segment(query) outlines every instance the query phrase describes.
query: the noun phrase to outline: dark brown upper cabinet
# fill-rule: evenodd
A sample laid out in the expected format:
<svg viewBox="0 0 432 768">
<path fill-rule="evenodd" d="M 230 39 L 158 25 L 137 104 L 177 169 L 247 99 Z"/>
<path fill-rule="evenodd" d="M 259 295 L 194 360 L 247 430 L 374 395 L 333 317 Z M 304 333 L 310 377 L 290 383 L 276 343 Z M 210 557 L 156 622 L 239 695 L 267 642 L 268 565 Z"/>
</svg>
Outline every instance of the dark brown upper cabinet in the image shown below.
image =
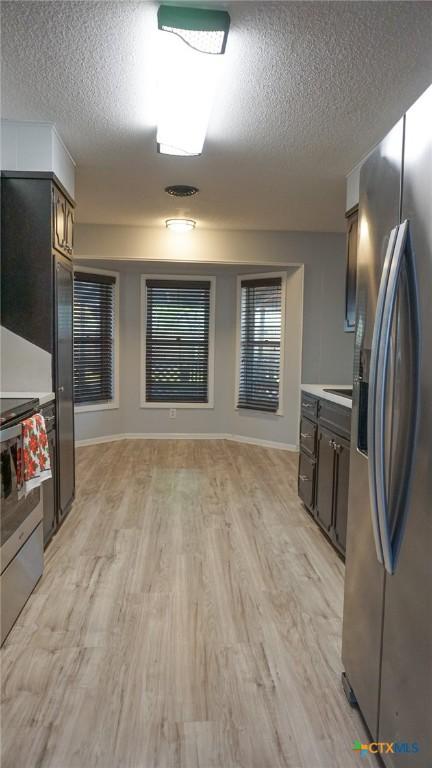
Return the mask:
<svg viewBox="0 0 432 768">
<path fill-rule="evenodd" d="M 74 210 L 70 203 L 66 200 L 66 220 L 65 243 L 65 248 L 69 256 L 72 256 L 73 252 L 74 240 L 74 233 L 75 215 Z"/>
<path fill-rule="evenodd" d="M 345 322 L 344 329 L 348 332 L 353 332 L 355 328 L 356 294 L 357 262 L 358 215 L 358 208 L 357 206 L 346 213 L 347 223 L 346 250 L 346 276 L 345 299 Z"/>
<path fill-rule="evenodd" d="M 70 260 L 72 256 L 73 230 L 73 201 L 53 174 L 46 172 L 23 172 L 1 171 L 1 235 L 2 257 L 1 302 L 1 323 L 9 330 L 52 354 L 54 350 L 54 274 L 53 257 L 60 254 Z"/>
<path fill-rule="evenodd" d="M 53 214 L 52 218 L 53 224 L 53 246 L 56 250 L 65 255 L 70 257 L 73 252 L 73 239 L 74 217 L 74 211 L 73 207 L 67 199 L 57 187 L 53 186 Z"/>
</svg>

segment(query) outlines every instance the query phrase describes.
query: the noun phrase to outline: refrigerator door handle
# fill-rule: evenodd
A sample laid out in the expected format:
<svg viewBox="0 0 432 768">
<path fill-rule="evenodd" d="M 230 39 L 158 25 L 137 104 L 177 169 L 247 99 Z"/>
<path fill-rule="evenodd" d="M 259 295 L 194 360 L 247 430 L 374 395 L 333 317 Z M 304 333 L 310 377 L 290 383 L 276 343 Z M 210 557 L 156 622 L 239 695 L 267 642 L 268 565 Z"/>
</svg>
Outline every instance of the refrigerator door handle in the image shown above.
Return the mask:
<svg viewBox="0 0 432 768">
<path fill-rule="evenodd" d="M 420 355 L 419 350 L 419 334 L 418 293 L 414 257 L 409 232 L 409 222 L 407 220 L 400 225 L 390 266 L 377 359 L 376 386 L 375 439 L 376 461 L 376 482 L 378 517 L 384 565 L 389 574 L 394 573 L 402 539 L 409 499 L 409 493 L 413 470 L 418 418 L 419 378 Z M 406 264 L 407 284 L 409 295 L 409 309 L 412 332 L 410 341 L 412 346 L 413 356 L 412 385 L 409 420 L 409 434 L 405 436 L 409 449 L 407 453 L 408 458 L 404 466 L 400 468 L 399 477 L 400 490 L 395 517 L 394 535 L 392 539 L 388 493 L 386 485 L 385 445 L 386 421 L 385 399 L 391 342 L 392 325 L 404 259 Z"/>
<path fill-rule="evenodd" d="M 372 342 L 370 361 L 367 428 L 369 490 L 371 509 L 371 520 L 378 562 L 383 563 L 383 551 L 380 532 L 378 506 L 377 481 L 376 421 L 377 379 L 379 364 L 380 343 L 382 334 L 383 317 L 387 293 L 388 282 L 393 255 L 399 227 L 397 225 L 390 233 L 383 268 L 378 295 Z"/>
</svg>

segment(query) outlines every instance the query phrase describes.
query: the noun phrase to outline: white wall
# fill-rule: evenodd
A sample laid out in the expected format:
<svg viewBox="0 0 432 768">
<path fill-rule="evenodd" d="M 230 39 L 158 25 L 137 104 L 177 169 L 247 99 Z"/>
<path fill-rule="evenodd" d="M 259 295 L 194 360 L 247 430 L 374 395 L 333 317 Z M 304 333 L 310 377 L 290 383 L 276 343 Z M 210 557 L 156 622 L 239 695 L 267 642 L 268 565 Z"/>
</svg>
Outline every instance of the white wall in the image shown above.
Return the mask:
<svg viewBox="0 0 432 768">
<path fill-rule="evenodd" d="M 345 269 L 345 240 L 343 235 L 319 235 L 303 233 L 194 232 L 190 238 L 177 237 L 176 249 L 183 249 L 183 263 L 151 263 L 150 254 L 156 254 L 161 261 L 169 262 L 174 256 L 166 242 L 172 240 L 168 232 L 157 232 L 153 240 L 146 231 L 136 227 L 132 233 L 125 228 L 84 226 L 78 228 L 77 250 L 80 255 L 90 249 L 97 252 L 98 260 L 79 263 L 120 271 L 120 409 L 76 414 L 76 438 L 80 440 L 119 433 L 229 433 L 296 445 L 298 428 L 298 388 L 292 363 L 298 357 L 301 338 L 301 269 L 289 268 L 288 293 L 289 322 L 288 329 L 285 382 L 290 392 L 284 417 L 234 410 L 235 367 L 236 274 L 246 272 L 269 271 L 291 262 L 304 265 L 304 295 L 302 381 L 306 383 L 350 383 L 352 376 L 353 335 L 343 333 Z M 215 406 L 213 410 L 177 410 L 177 419 L 169 420 L 167 410 L 139 409 L 140 331 L 139 327 L 140 273 L 213 274 L 217 275 L 216 302 L 215 378 Z M 109 255 L 123 253 L 123 259 L 115 262 L 101 260 L 103 251 Z M 206 262 L 219 261 L 217 265 L 192 263 L 200 257 Z M 138 261 L 125 261 L 130 257 Z"/>
<path fill-rule="evenodd" d="M 54 173 L 73 199 L 75 192 L 75 163 L 60 137 L 54 125 L 50 123 L 25 122 L 1 119 L 1 155 L 0 160 L 2 170 L 17 171 L 49 171 Z"/>
<path fill-rule="evenodd" d="M 0 388 L 1 392 L 17 391 L 52 392 L 52 361 L 51 354 L 0 325 Z"/>
</svg>

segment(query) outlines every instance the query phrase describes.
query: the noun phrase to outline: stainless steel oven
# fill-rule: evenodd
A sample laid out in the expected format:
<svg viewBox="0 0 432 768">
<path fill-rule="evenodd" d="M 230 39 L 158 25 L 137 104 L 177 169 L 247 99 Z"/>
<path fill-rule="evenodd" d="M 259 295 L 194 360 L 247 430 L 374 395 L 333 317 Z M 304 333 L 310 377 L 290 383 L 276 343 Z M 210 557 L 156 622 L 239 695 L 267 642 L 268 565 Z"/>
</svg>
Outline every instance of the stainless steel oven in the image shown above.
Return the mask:
<svg viewBox="0 0 432 768">
<path fill-rule="evenodd" d="M 0 427 L 1 497 L 0 525 L 1 533 L 1 644 L 5 639 L 43 572 L 43 508 L 40 488 L 36 488 L 24 497 L 20 492 L 20 468 L 22 445 L 22 427 L 20 417 L 10 419 Z M 26 415 L 30 414 L 34 411 L 29 410 Z"/>
</svg>

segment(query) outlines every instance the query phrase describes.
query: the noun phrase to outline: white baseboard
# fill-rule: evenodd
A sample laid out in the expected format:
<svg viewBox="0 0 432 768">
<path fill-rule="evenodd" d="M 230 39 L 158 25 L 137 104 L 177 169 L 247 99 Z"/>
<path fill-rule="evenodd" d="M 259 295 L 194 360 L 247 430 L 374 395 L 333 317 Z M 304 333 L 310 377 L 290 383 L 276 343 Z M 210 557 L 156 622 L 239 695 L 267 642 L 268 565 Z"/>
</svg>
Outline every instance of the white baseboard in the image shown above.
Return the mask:
<svg viewBox="0 0 432 768">
<path fill-rule="evenodd" d="M 219 440 L 227 439 L 227 435 L 220 433 L 120 433 L 115 435 L 110 435 L 80 440 L 75 441 L 76 448 L 79 447 L 101 443 L 123 440 L 175 440 L 179 439 L 200 440 Z"/>
<path fill-rule="evenodd" d="M 250 437 L 231 434 L 232 435 L 227 435 L 225 439 L 235 442 L 243 443 L 269 448 L 273 448 L 287 451 L 298 452 L 298 446 L 291 444 Z"/>
<path fill-rule="evenodd" d="M 76 447 L 81 447 L 110 442 L 125 440 L 164 440 L 168 439 L 183 440 L 226 440 L 235 442 L 244 443 L 269 448 L 274 448 L 287 451 L 298 452 L 298 446 L 291 444 L 272 441 L 238 435 L 219 433 L 121 433 L 121 434 L 102 436 L 93 438 L 78 440 L 74 443 Z"/>
<path fill-rule="evenodd" d="M 126 434 L 119 434 L 113 435 L 109 435 L 97 437 L 78 440 L 75 441 L 75 447 L 82 447 L 110 442 L 120 441 L 126 439 Z"/>
</svg>

